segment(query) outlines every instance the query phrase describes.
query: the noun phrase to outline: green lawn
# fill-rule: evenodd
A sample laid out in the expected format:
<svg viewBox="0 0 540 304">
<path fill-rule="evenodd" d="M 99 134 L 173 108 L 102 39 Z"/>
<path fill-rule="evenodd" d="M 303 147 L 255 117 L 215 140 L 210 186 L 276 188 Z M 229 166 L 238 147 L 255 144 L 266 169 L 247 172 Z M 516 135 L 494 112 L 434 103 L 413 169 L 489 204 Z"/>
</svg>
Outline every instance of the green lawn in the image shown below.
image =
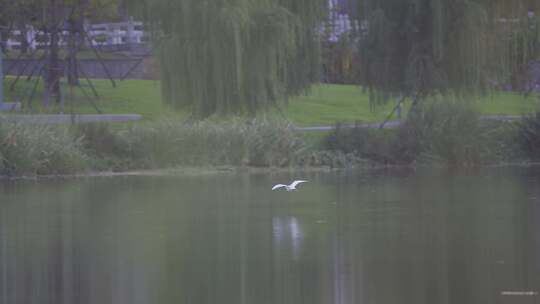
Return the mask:
<svg viewBox="0 0 540 304">
<path fill-rule="evenodd" d="M 384 120 L 392 110 L 395 103 L 391 102 L 383 106 L 376 106 L 370 109 L 369 97 L 362 89 L 356 86 L 348 85 L 321 85 L 313 88 L 309 95 L 297 97 L 293 99 L 285 110 L 286 116 L 291 120 L 302 126 L 333 124 L 337 121 L 352 123 L 356 121 L 367 122 L 378 122 Z M 538 95 L 531 94 L 526 98 L 522 95 L 514 93 L 502 92 L 498 92 L 484 97 L 477 97 L 473 106 L 481 115 L 519 115 L 531 113 L 538 109 L 540 104 L 538 99 Z M 410 101 L 406 101 L 405 109 L 410 105 Z"/>
<path fill-rule="evenodd" d="M 505 92 L 498 92 L 495 94 L 479 98 L 476 103 L 476 107 L 479 112 L 484 115 L 521 115 L 528 114 L 540 109 L 540 95 L 536 94 L 530 94 L 527 98 L 520 94 Z"/>
<path fill-rule="evenodd" d="M 142 114 L 145 119 L 152 120 L 164 118 L 182 118 L 187 117 L 187 111 L 176 111 L 161 102 L 161 93 L 159 81 L 147 80 L 136 80 L 116 81 L 116 87 L 114 88 L 109 80 L 98 79 L 91 81 L 100 97 L 95 99 L 90 86 L 85 80 L 81 80 L 81 88 L 62 85 L 62 90 L 65 100 L 64 113 L 91 114 L 97 113 L 91 102 L 94 101 L 97 106 L 103 113 L 112 114 Z M 25 78 L 20 78 L 14 90 L 10 90 L 10 85 L 14 82 L 15 77 L 7 77 L 4 83 L 4 89 L 7 101 L 23 100 L 23 104 L 28 104 L 29 99 L 34 83 L 32 82 L 27 82 Z M 32 102 L 32 113 L 56 113 L 60 112 L 60 108 L 56 105 L 48 109 L 44 109 L 40 106 L 40 102 L 42 94 L 42 82 L 40 82 L 36 91 L 35 97 Z"/>
<path fill-rule="evenodd" d="M 322 125 L 333 124 L 337 122 L 351 123 L 356 121 L 365 122 L 376 122 L 384 120 L 393 107 L 392 103 L 371 109 L 368 97 L 359 87 L 348 85 L 320 85 L 313 87 L 308 95 L 291 98 L 288 105 L 283 107 L 285 116 L 299 126 Z M 117 81 L 117 87 L 113 88 L 110 82 L 106 80 L 92 80 L 101 97 L 97 102 L 98 107 L 105 113 L 117 114 L 122 113 L 130 113 L 141 114 L 148 120 L 153 120 L 165 118 L 180 119 L 187 117 L 188 111 L 175 111 L 161 102 L 160 81 L 144 80 L 137 80 Z M 519 115 L 533 112 L 539 107 L 538 95 L 532 95 L 526 98 L 518 94 L 503 92 L 484 97 L 479 97 L 473 106 L 483 115 Z M 72 92 L 69 87 L 63 85 L 65 100 L 64 113 L 96 113 L 88 100 L 79 88 L 74 88 Z M 12 92 L 9 87 L 15 78 L 9 76 L 5 81 L 6 101 L 12 101 L 29 95 L 34 84 L 22 78 Z M 59 112 L 58 107 L 44 110 L 39 105 L 38 99 L 41 95 L 41 86 L 38 86 L 37 98 L 33 102 L 32 112 Z M 82 80 L 83 85 L 88 95 L 92 95 L 90 88 L 86 82 Z M 28 101 L 27 97 L 22 99 Z"/>
<path fill-rule="evenodd" d="M 342 122 L 354 122 L 356 121 L 367 122 L 383 121 L 393 108 L 391 102 L 384 106 L 377 107 L 370 109 L 369 99 L 367 94 L 363 92 L 360 87 L 349 85 L 320 85 L 312 88 L 310 93 L 306 96 L 301 96 L 291 99 L 289 105 L 284 110 L 286 116 L 292 121 L 302 126 L 335 124 L 337 121 Z"/>
</svg>

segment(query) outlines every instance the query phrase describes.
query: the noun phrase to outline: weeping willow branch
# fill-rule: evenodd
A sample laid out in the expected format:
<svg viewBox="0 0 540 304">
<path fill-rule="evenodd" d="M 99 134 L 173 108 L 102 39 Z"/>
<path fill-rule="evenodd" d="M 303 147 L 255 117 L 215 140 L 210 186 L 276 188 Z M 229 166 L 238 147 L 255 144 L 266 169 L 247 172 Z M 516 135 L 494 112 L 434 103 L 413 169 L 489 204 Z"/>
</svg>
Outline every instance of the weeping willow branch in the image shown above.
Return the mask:
<svg viewBox="0 0 540 304">
<path fill-rule="evenodd" d="M 254 113 L 259 110 L 270 106 L 277 100 L 288 95 L 297 94 L 319 79 L 320 55 L 317 27 L 324 16 L 327 0 L 312 0 L 308 1 L 288 0 L 162 0 L 147 1 L 138 0 L 132 5 L 143 13 L 151 26 L 153 39 L 161 41 L 156 52 L 160 60 L 162 76 L 162 89 L 165 102 L 178 107 L 191 107 L 196 117 L 205 117 L 215 113 Z M 185 39 L 185 37 L 195 37 L 200 39 Z"/>
<path fill-rule="evenodd" d="M 540 14 L 540 1 L 474 0 L 350 0 L 359 9 L 353 14 L 363 26 L 363 32 L 359 38 L 359 47 L 361 63 L 358 67 L 360 74 L 360 82 L 370 92 L 372 103 L 385 102 L 391 97 L 399 95 L 412 96 L 421 91 L 421 96 L 451 92 L 451 93 L 478 92 L 487 90 L 498 84 L 508 82 L 511 76 L 527 68 L 530 61 L 538 59 L 539 52 L 540 28 L 539 19 L 530 13 Z"/>
</svg>

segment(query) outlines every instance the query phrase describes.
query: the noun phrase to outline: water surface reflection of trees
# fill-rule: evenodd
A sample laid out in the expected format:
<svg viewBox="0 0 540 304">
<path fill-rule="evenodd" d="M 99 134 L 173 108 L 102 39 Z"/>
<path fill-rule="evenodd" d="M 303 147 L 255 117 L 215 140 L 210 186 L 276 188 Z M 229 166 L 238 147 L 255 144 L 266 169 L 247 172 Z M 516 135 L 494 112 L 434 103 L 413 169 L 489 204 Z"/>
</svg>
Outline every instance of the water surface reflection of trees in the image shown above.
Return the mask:
<svg viewBox="0 0 540 304">
<path fill-rule="evenodd" d="M 218 303 L 461 303 L 512 303 L 501 295 L 502 291 L 538 291 L 540 259 L 539 207 L 540 189 L 537 175 L 508 173 L 476 174 L 469 175 L 419 174 L 363 178 L 329 175 L 313 181 L 310 191 L 262 195 L 269 184 L 268 178 L 244 176 L 238 180 L 214 178 L 184 179 L 113 179 L 104 181 L 27 183 L 10 186 L 2 185 L 0 198 L 0 303 Z"/>
</svg>

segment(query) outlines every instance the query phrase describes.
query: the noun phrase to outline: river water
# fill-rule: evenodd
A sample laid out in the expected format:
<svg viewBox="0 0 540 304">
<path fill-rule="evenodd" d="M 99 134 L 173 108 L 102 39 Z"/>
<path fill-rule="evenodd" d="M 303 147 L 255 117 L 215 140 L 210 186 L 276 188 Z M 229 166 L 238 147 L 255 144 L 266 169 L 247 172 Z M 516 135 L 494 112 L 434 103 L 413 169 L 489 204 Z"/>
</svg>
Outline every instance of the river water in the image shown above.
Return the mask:
<svg viewBox="0 0 540 304">
<path fill-rule="evenodd" d="M 323 304 L 375 303 L 379 304 L 496 303 L 540 303 L 540 168 L 490 168 L 470 171 L 428 170 L 390 170 L 363 172 L 224 174 L 196 176 L 151 176 L 9 181 L 0 181 L 0 304 L 86 304 L 193 303 L 248 304 Z M 294 192 L 271 191 L 272 184 L 287 182 L 296 178 L 309 179 Z"/>
</svg>

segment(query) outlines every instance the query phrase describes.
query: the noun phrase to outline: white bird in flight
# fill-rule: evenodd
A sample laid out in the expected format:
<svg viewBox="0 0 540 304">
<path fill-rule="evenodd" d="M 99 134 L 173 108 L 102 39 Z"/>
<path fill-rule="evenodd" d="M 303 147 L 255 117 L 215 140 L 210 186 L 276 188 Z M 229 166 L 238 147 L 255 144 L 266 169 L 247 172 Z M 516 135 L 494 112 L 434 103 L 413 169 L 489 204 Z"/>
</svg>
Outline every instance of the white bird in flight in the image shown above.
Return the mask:
<svg viewBox="0 0 540 304">
<path fill-rule="evenodd" d="M 286 191 L 298 190 L 296 188 L 296 186 L 301 183 L 308 182 L 304 180 L 295 180 L 289 185 L 282 184 L 278 184 L 272 187 L 272 190 L 275 190 L 280 188 L 285 187 Z"/>
</svg>

